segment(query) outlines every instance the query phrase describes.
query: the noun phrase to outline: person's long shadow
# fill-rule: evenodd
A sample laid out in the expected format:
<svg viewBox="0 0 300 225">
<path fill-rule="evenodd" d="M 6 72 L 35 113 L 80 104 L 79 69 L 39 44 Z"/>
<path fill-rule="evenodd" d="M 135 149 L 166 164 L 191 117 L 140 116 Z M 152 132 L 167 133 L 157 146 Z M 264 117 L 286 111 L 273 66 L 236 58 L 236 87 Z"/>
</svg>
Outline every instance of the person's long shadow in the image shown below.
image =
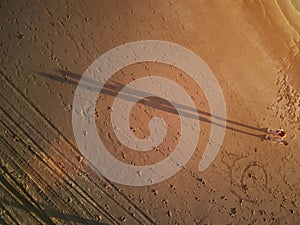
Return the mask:
<svg viewBox="0 0 300 225">
<path fill-rule="evenodd" d="M 198 115 L 193 114 L 194 109 L 184 105 L 174 102 L 170 102 L 181 111 L 176 111 L 175 108 L 170 106 L 170 104 L 165 104 L 164 101 L 156 101 L 150 98 L 147 98 L 140 102 L 142 96 L 148 95 L 148 93 L 136 90 L 134 90 L 135 95 L 133 95 L 131 91 L 119 93 L 125 86 L 123 84 L 113 81 L 112 80 L 111 84 L 106 83 L 101 90 L 101 93 L 115 97 L 124 99 L 128 101 L 139 102 L 147 106 L 167 112 L 177 114 L 179 113 L 184 116 L 195 119 L 222 127 L 225 126 L 221 123 L 211 121 L 211 117 L 217 120 L 226 122 L 226 129 L 237 132 L 256 137 L 261 139 L 265 137 L 266 128 L 260 128 L 245 124 L 232 120 L 220 117 L 211 113 L 196 109 Z M 83 78 L 78 74 L 68 71 L 60 70 L 56 71 L 62 75 L 58 76 L 60 75 L 49 74 L 41 72 L 37 72 L 37 74 L 50 79 L 64 83 L 68 83 L 72 85 L 77 86 L 81 78 L 81 87 L 85 88 L 92 91 L 99 92 L 98 81 L 88 78 Z M 240 129 L 242 128 L 246 128 L 254 131 L 263 132 L 263 134 L 258 134 L 250 132 Z M 232 126 L 232 125 L 239 127 L 240 128 L 236 128 Z"/>
</svg>

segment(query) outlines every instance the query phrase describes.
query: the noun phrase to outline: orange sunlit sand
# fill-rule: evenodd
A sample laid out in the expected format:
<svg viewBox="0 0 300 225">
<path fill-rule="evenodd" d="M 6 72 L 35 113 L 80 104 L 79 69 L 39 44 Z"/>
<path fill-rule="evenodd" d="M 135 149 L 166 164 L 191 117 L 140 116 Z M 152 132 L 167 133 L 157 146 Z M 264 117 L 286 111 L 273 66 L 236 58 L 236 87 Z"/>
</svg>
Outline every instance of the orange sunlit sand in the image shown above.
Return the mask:
<svg viewBox="0 0 300 225">
<path fill-rule="evenodd" d="M 1 89 L 1 139 L 0 223 L 7 224 L 237 224 L 298 224 L 300 216 L 299 206 L 300 128 L 300 4 L 298 0 L 281 1 L 262 0 L 160 1 L 156 0 L 142 1 L 65 1 L 4 1 L 0 2 L 1 56 L 0 79 Z M 99 138 L 111 156 L 124 164 L 141 167 L 157 163 L 171 156 L 183 136 L 180 115 L 200 125 L 198 138 L 188 134 L 187 143 L 195 141 L 195 149 L 185 149 L 192 156 L 185 165 L 176 164 L 177 160 L 172 158 L 171 165 L 180 168 L 176 174 L 157 183 L 153 179 L 145 186 L 119 184 L 101 175 L 92 164 L 92 160 L 82 153 L 72 122 L 73 99 L 80 81 L 84 91 L 100 91 L 94 80 L 99 76 L 94 74 L 93 79 L 82 79 L 83 74 L 96 59 L 110 50 L 127 43 L 144 40 L 159 40 L 177 44 L 193 52 L 205 62 L 215 77 L 222 91 L 226 108 L 226 117 L 215 111 L 201 86 L 209 83 L 206 79 L 199 84 L 185 71 L 158 61 L 133 63 L 119 70 L 105 81 L 95 103 L 96 108 L 73 112 L 84 117 L 90 112 L 93 116 L 97 133 L 91 142 Z M 126 139 L 119 140 L 119 125 L 111 115 L 118 114 L 114 105 L 115 99 L 126 100 L 133 104 L 128 120 L 131 137 L 138 139 L 151 137 L 151 121 L 155 116 L 164 119 L 167 129 L 161 143 L 145 151 L 137 151 L 127 145 Z M 159 97 L 146 96 L 149 87 L 145 85 L 134 92 L 123 87 L 134 84 L 142 77 L 159 77 L 170 80 L 181 88 L 189 96 L 195 107 L 181 102 L 173 103 Z M 225 129 L 224 138 L 213 162 L 204 171 L 199 171 L 199 165 L 207 145 L 211 146 L 215 144 L 210 135 L 215 127 Z M 289 143 L 285 145 L 271 142 L 278 136 Z M 285 136 L 277 135 L 276 128 L 284 128 Z M 115 168 L 109 167 L 102 175 L 114 172 Z M 89 136 L 88 131 L 82 129 L 80 135 Z M 143 171 L 137 171 L 136 176 L 144 177 Z M 158 90 L 168 87 L 162 84 L 157 86 Z M 275 133 L 268 132 L 267 128 L 275 129 Z M 265 139 L 266 134 L 271 135 L 270 141 Z"/>
</svg>

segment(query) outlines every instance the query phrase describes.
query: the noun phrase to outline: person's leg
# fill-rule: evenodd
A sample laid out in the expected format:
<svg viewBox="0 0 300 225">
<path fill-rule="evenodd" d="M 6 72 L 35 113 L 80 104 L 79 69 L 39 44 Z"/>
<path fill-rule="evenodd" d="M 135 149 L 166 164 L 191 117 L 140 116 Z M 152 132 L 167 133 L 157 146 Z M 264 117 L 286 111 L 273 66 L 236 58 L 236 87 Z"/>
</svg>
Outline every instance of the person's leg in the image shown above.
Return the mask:
<svg viewBox="0 0 300 225">
<path fill-rule="evenodd" d="M 272 137 L 271 136 L 267 134 L 265 137 L 266 140 L 272 140 Z"/>
<path fill-rule="evenodd" d="M 267 133 L 272 133 L 272 130 L 269 128 L 267 128 Z"/>
</svg>

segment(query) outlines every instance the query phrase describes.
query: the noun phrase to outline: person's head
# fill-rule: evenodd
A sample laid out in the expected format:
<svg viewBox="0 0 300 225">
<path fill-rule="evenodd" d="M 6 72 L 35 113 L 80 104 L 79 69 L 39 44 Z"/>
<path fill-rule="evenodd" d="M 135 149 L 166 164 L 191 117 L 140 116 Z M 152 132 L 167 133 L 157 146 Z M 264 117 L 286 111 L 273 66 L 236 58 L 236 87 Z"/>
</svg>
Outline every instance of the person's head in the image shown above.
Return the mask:
<svg viewBox="0 0 300 225">
<path fill-rule="evenodd" d="M 286 131 L 280 131 L 279 134 L 279 136 L 284 137 L 286 133 L 284 132 Z"/>
<path fill-rule="evenodd" d="M 284 145 L 288 145 L 288 142 L 284 140 L 284 142 L 283 140 Z"/>
</svg>

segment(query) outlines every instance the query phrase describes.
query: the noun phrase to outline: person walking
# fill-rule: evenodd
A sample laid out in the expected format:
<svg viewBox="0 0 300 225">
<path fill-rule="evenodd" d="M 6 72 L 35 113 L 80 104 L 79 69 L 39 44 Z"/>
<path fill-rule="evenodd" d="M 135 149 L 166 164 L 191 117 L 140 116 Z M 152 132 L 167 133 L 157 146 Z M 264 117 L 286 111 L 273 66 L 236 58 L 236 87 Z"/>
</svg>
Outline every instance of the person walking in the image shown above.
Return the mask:
<svg viewBox="0 0 300 225">
<path fill-rule="evenodd" d="M 265 138 L 266 139 L 271 141 L 275 143 L 281 144 L 288 145 L 288 142 L 285 140 L 284 139 L 286 136 L 286 132 L 281 128 L 280 128 L 276 130 L 272 130 L 268 128 L 267 130 L 267 134 Z"/>
<path fill-rule="evenodd" d="M 286 132 L 281 128 L 280 128 L 276 130 L 272 130 L 268 128 L 267 131 L 268 134 L 273 134 L 271 135 L 282 137 L 282 138 L 286 137 Z"/>
</svg>

